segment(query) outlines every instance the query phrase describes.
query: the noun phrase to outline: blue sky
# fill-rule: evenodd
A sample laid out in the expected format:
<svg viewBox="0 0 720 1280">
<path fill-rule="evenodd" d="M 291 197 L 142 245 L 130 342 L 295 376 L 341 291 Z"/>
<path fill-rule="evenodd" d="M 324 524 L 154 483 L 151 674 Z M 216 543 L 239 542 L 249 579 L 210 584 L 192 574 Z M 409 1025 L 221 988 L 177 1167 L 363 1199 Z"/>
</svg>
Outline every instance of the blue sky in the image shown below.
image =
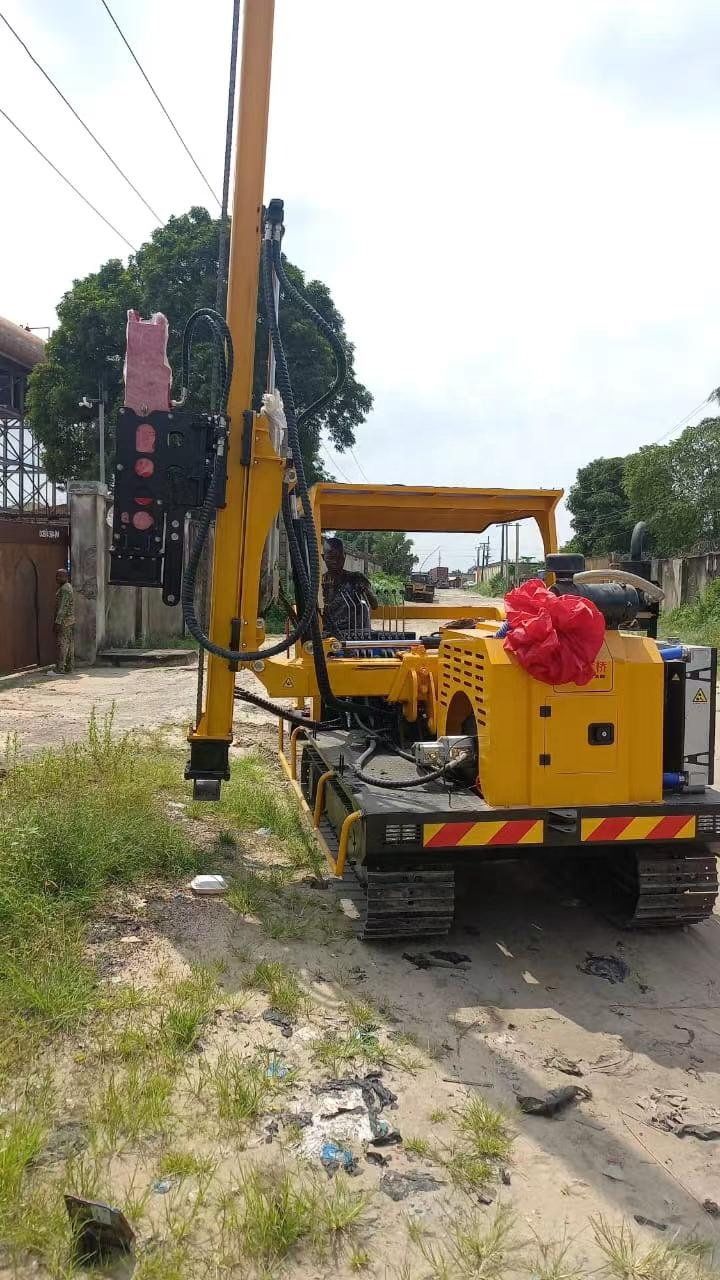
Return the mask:
<svg viewBox="0 0 720 1280">
<path fill-rule="evenodd" d="M 284 197 L 288 212 L 287 251 L 305 270 L 329 283 L 356 347 L 356 370 L 375 395 L 375 407 L 354 452 L 371 481 L 569 488 L 578 467 L 599 454 L 624 453 L 663 435 L 720 382 L 717 141 L 720 124 L 720 13 L 710 1 L 577 0 L 449 0 L 278 0 L 266 192 Z M 210 199 L 133 65 L 98 0 L 4 0 L 7 16 L 163 218 Z M 0 313 L 30 325 L 53 324 L 55 304 L 71 282 L 126 249 L 43 165 L 0 118 L 5 170 Z M 230 0 L 110 0 L 111 6 L 212 183 L 220 190 L 230 14 Z M 1 104 L 136 245 L 150 235 L 153 220 L 82 132 L 3 27 Z M 445 538 L 442 557 L 454 565 L 470 563 L 474 537 Z M 351 456 L 341 456 L 336 474 L 362 479 Z M 433 535 L 417 536 L 421 558 L 438 542 Z M 523 551 L 535 551 L 537 539 L 524 530 Z"/>
</svg>

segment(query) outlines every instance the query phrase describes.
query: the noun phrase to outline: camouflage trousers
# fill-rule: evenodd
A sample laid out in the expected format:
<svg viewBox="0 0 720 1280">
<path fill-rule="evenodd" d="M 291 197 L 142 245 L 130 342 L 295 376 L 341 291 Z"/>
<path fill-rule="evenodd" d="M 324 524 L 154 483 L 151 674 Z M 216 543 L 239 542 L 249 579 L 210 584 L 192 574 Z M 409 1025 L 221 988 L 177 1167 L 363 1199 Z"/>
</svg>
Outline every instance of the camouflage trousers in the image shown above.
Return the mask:
<svg viewBox="0 0 720 1280">
<path fill-rule="evenodd" d="M 57 660 L 55 670 L 60 673 L 66 673 L 74 671 L 74 624 L 65 625 L 57 625 L 56 630 L 56 638 Z"/>
</svg>

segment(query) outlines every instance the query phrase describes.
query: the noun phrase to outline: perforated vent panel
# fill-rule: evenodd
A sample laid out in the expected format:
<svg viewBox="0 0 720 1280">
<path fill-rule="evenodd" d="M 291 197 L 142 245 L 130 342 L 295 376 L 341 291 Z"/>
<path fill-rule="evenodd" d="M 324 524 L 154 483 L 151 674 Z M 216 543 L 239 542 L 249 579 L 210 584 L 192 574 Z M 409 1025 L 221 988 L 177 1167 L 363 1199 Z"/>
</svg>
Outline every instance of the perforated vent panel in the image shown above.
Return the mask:
<svg viewBox="0 0 720 1280">
<path fill-rule="evenodd" d="M 461 642 L 443 642 L 441 653 L 441 671 L 438 695 L 440 703 L 447 709 L 454 694 L 460 691 L 464 692 L 473 706 L 480 724 L 486 724 L 486 714 L 484 690 L 485 655 L 478 647 Z"/>
</svg>

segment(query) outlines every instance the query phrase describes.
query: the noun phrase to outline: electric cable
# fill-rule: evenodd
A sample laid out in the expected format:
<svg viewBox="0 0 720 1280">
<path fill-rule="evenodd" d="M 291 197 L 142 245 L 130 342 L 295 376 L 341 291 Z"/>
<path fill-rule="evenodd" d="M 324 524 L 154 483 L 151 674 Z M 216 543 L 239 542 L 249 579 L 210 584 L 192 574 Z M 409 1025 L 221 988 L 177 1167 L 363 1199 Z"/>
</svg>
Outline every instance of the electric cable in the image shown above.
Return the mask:
<svg viewBox="0 0 720 1280">
<path fill-rule="evenodd" d="M 100 0 L 137 67 L 185 151 L 216 203 L 220 206 L 221 202 L 210 183 L 179 131 L 142 66 L 113 14 L 105 0 Z"/>
<path fill-rule="evenodd" d="M 0 113 L 7 121 L 31 147 L 70 188 L 103 222 L 107 227 L 125 243 L 132 252 L 137 252 L 136 248 L 100 211 L 45 154 L 23 131 L 1 106 Z"/>
<path fill-rule="evenodd" d="M 160 217 L 108 151 L 85 121 L 79 114 L 49 74 L 32 53 L 27 45 L 2 12 L 0 12 L 0 18 L 24 50 L 32 62 L 52 87 L 68 108 L 72 114 L 150 213 L 157 223 L 163 222 Z"/>
</svg>

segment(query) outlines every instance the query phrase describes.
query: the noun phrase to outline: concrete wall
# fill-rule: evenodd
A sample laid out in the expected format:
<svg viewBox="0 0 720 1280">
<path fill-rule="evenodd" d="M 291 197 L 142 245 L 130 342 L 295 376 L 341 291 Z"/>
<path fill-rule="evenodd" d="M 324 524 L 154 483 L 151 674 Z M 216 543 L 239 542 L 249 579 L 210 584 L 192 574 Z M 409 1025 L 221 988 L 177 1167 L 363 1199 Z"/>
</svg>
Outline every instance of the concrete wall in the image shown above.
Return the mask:
<svg viewBox="0 0 720 1280">
<path fill-rule="evenodd" d="M 706 588 L 710 582 L 720 577 L 720 553 L 715 552 L 700 555 L 679 557 L 653 561 L 653 572 L 665 592 L 665 609 L 672 609 L 681 604 L 692 603 Z"/>
<path fill-rule="evenodd" d="M 184 635 L 181 608 L 164 606 L 160 590 L 112 587 L 108 583 L 110 530 L 107 519 L 110 503 L 107 488 L 96 482 L 73 482 L 68 486 L 71 524 L 71 569 L 75 600 L 75 646 L 77 659 L 82 662 L 94 663 L 99 648 L 140 644 L 148 640 L 163 643 Z"/>
</svg>

